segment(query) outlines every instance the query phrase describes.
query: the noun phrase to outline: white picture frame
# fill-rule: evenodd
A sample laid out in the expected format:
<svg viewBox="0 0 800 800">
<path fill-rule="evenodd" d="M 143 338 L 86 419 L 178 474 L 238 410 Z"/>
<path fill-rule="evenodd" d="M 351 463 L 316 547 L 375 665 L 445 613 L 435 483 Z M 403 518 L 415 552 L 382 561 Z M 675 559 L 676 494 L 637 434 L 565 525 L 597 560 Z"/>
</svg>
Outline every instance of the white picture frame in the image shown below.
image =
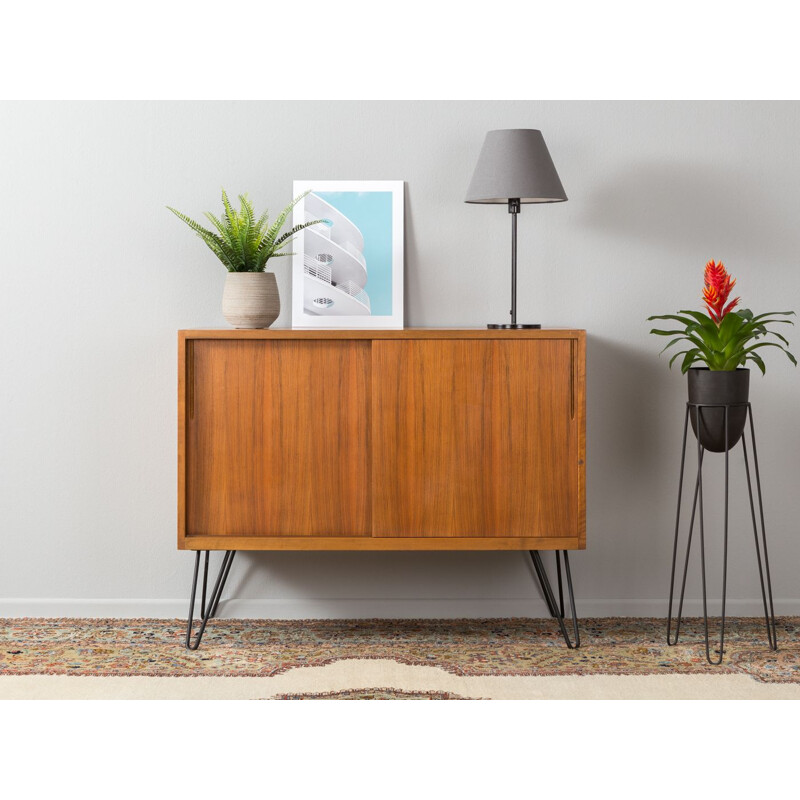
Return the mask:
<svg viewBox="0 0 800 800">
<path fill-rule="evenodd" d="M 293 197 L 309 192 L 294 208 L 293 225 L 303 224 L 313 219 L 325 219 L 326 223 L 309 227 L 298 233 L 291 244 L 292 260 L 292 328 L 372 329 L 379 328 L 403 329 L 404 325 L 403 298 L 404 276 L 404 181 L 374 181 L 294 180 Z"/>
</svg>

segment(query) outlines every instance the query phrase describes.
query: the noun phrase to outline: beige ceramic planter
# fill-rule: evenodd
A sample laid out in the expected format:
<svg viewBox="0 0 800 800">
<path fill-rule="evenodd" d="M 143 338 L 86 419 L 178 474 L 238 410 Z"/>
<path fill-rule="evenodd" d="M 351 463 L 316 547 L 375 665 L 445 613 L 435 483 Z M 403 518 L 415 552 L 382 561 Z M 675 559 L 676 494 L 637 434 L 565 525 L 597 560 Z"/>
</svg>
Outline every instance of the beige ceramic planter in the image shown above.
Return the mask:
<svg viewBox="0 0 800 800">
<path fill-rule="evenodd" d="M 267 328 L 276 320 L 280 312 L 280 299 L 275 274 L 271 272 L 256 273 L 246 272 L 228 272 L 223 293 L 222 308 L 223 314 L 228 322 L 235 328 Z"/>
</svg>

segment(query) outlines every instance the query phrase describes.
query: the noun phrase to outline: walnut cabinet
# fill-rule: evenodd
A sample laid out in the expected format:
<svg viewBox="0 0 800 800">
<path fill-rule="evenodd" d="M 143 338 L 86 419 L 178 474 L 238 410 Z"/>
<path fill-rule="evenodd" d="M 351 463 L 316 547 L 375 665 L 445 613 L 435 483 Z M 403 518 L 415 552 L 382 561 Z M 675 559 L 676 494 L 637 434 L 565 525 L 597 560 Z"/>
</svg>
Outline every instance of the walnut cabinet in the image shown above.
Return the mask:
<svg viewBox="0 0 800 800">
<path fill-rule="evenodd" d="M 573 330 L 404 329 L 363 331 L 301 330 L 186 330 L 179 333 L 178 478 L 178 547 L 193 550 L 413 550 L 464 549 L 564 550 L 585 548 L 585 331 Z"/>
</svg>

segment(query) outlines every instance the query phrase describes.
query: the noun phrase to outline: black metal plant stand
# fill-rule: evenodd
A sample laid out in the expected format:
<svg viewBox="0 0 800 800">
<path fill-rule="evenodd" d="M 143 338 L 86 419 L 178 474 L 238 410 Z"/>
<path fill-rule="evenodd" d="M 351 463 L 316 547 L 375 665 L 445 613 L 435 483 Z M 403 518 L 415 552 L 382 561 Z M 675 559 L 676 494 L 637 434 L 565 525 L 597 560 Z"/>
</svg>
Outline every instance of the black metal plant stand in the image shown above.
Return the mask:
<svg viewBox="0 0 800 800">
<path fill-rule="evenodd" d="M 207 603 L 207 593 L 210 551 L 205 551 L 200 612 L 200 626 L 193 637 L 194 615 L 201 554 L 199 549 L 196 554 L 185 642 L 186 648 L 193 651 L 198 649 L 205 631 L 208 621 L 215 616 L 220 600 L 236 551 L 230 550 L 225 552 L 213 589 Z M 565 613 L 560 551 L 556 551 L 557 582 L 558 588 L 558 606 L 540 555 L 538 551 L 530 551 L 530 555 L 550 613 L 558 622 L 560 631 L 569 649 L 580 647 L 580 640 L 568 552 L 563 550 L 566 578 L 574 635 L 574 642 L 570 640 L 565 624 Z"/>
<path fill-rule="evenodd" d="M 550 582 L 538 551 L 530 550 L 530 554 L 537 577 L 539 581 L 551 616 L 557 620 L 562 635 L 568 648 L 575 649 L 580 648 L 580 638 L 568 552 L 563 550 L 566 577 L 573 627 L 574 641 L 571 641 L 565 625 L 565 614 L 560 551 L 556 551 L 557 578 L 559 602 L 557 607 Z"/>
<path fill-rule="evenodd" d="M 706 658 L 709 664 L 718 665 L 722 662 L 724 650 L 727 574 L 729 512 L 729 415 L 732 408 L 745 407 L 750 429 L 761 534 L 760 546 L 746 440 L 746 430 L 742 432 L 741 440 L 748 491 L 768 642 L 770 650 L 777 650 L 777 636 L 767 548 L 761 487 L 751 403 L 710 404 L 688 402 L 686 410 L 683 439 L 671 577 L 667 639 L 669 645 L 677 644 L 680 631 L 688 567 L 695 521 L 699 516 L 700 549 Z M 718 659 L 712 659 L 710 643 L 707 601 L 705 551 L 705 535 L 703 509 L 703 465 L 705 450 L 700 441 L 702 411 L 706 408 L 724 409 L 725 445 L 724 452 L 725 464 L 724 535 L 722 592 L 719 636 Z M 698 433 L 697 444 L 697 471 L 676 623 L 674 641 L 672 637 L 672 615 L 680 522 L 681 503 L 684 479 L 687 434 L 690 417 L 690 413 L 694 414 L 695 429 Z M 763 563 L 761 552 L 763 546 Z"/>
</svg>

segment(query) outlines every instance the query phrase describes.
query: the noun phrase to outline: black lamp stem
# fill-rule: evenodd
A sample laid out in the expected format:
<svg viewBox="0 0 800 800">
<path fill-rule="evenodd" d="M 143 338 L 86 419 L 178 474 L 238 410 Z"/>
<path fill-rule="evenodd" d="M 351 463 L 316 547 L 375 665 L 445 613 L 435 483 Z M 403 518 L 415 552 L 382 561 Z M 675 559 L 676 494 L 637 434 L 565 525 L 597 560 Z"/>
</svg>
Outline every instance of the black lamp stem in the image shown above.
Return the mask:
<svg viewBox="0 0 800 800">
<path fill-rule="evenodd" d="M 516 288 L 517 276 L 517 218 L 520 208 L 520 199 L 510 199 L 508 202 L 508 210 L 511 215 L 512 227 L 512 273 L 511 296 L 511 325 L 515 327 L 517 323 L 516 304 L 516 296 L 517 292 Z"/>
<path fill-rule="evenodd" d="M 490 324 L 486 326 L 491 329 L 537 329 L 541 327 L 541 324 L 517 324 L 517 216 L 520 211 L 521 206 L 520 199 L 508 199 L 508 210 L 511 215 L 512 225 L 511 305 L 510 316 L 511 314 L 511 322 L 502 324 Z"/>
</svg>

